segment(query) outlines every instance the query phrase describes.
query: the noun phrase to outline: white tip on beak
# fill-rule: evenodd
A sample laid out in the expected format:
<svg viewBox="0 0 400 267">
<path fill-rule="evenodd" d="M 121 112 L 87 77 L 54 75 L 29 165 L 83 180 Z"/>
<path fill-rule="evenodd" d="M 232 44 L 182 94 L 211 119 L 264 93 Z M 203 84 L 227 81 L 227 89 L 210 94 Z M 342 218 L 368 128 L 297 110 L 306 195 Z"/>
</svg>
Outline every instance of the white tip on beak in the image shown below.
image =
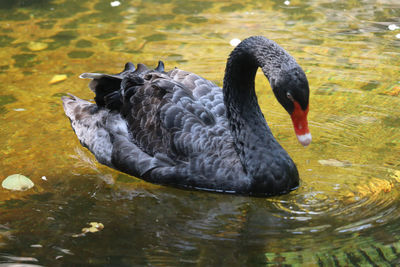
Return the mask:
<svg viewBox="0 0 400 267">
<path fill-rule="evenodd" d="M 298 140 L 304 147 L 308 146 L 311 142 L 312 141 L 312 137 L 310 133 L 307 133 L 303 135 L 297 135 Z"/>
</svg>

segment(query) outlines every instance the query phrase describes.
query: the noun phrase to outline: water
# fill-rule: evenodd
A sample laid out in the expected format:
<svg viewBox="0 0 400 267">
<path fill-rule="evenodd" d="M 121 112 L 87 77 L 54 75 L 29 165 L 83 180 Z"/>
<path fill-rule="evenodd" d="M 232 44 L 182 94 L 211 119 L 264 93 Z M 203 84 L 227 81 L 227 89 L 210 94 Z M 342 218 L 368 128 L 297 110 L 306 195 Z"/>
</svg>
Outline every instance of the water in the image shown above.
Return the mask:
<svg viewBox="0 0 400 267">
<path fill-rule="evenodd" d="M 111 1 L 31 0 L 9 0 L 0 2 L 0 180 L 14 173 L 24 174 L 34 181 L 36 187 L 23 193 L 0 189 L 0 263 L 20 263 L 49 266 L 66 265 L 184 265 L 217 266 L 302 264 L 308 266 L 396 266 L 400 260 L 400 203 L 399 199 L 400 165 L 400 66 L 400 4 L 396 1 L 204 1 L 120 1 L 120 5 L 111 6 Z M 117 172 L 96 163 L 94 159 L 77 141 L 63 112 L 60 97 L 68 92 L 88 99 L 93 98 L 86 81 L 78 79 L 79 74 L 87 71 L 117 73 L 127 61 L 155 66 L 160 58 L 169 70 L 176 66 L 201 75 L 221 85 L 226 58 L 232 48 L 229 42 L 235 38 L 243 39 L 251 35 L 263 35 L 278 42 L 294 56 L 306 72 L 311 86 L 310 128 L 314 141 L 306 150 L 298 144 L 289 117 L 275 99 L 265 78 L 259 73 L 256 83 L 260 104 L 272 131 L 297 164 L 301 177 L 301 187 L 288 195 L 270 198 L 253 198 L 182 190 L 150 184 Z M 83 235 L 82 230 L 91 222 L 103 223 L 105 229 Z M 56 75 L 64 75 L 58 83 L 48 83 Z"/>
</svg>

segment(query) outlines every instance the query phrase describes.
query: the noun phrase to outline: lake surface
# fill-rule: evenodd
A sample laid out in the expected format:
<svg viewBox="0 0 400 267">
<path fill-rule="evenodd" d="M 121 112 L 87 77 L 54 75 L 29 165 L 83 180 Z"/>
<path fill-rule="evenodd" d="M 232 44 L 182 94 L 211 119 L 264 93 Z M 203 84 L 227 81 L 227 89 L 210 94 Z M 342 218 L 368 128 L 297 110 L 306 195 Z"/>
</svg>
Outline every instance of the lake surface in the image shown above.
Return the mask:
<svg viewBox="0 0 400 267">
<path fill-rule="evenodd" d="M 0 188 L 0 263 L 18 263 L 49 266 L 76 266 L 80 265 L 127 266 L 141 265 L 164 266 L 189 265 L 208 266 L 299 265 L 312 266 L 392 266 L 400 264 L 400 6 L 398 0 L 330 1 L 248 1 L 211 1 L 155 0 L 149 1 L 3 0 L 0 7 L 0 180 L 17 173 L 27 176 L 35 183 L 35 187 L 21 193 Z M 167 71 L 175 67 L 194 72 L 222 86 L 226 58 L 232 49 L 230 41 L 235 38 L 243 39 L 252 35 L 262 35 L 276 41 L 294 56 L 306 72 L 311 87 L 309 122 L 314 142 L 305 149 L 297 141 L 288 115 L 275 99 L 267 81 L 260 72 L 255 80 L 259 102 L 272 131 L 297 164 L 301 178 L 300 188 L 283 197 L 255 198 L 184 190 L 150 184 L 100 165 L 88 151 L 80 146 L 63 111 L 60 98 L 68 92 L 90 100 L 94 96 L 87 86 L 88 81 L 79 79 L 79 74 L 86 72 L 119 73 L 127 61 L 155 67 L 158 60 L 164 60 Z M 89 222 L 100 223 L 105 227 L 98 232 L 82 234 L 82 229 L 90 227 Z"/>
</svg>

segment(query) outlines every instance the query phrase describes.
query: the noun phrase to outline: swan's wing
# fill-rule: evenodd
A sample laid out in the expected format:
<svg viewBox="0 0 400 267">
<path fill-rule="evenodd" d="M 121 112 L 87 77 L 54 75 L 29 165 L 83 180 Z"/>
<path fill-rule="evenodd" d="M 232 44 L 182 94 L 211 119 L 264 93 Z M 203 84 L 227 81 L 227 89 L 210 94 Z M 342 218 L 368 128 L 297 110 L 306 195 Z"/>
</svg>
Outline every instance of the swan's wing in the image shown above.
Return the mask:
<svg viewBox="0 0 400 267">
<path fill-rule="evenodd" d="M 209 188 L 211 184 L 218 185 L 218 178 L 211 179 L 207 176 L 215 170 L 222 171 L 219 155 L 210 150 L 203 151 L 214 139 L 210 137 L 206 127 L 214 123 L 210 114 L 203 114 L 204 108 L 197 106 L 190 91 L 179 84 L 158 75 L 151 76 L 151 81 L 144 86 L 140 86 L 130 100 L 133 106 L 130 115 L 124 116 L 119 113 L 78 98 L 72 95 L 62 98 L 65 112 L 68 117 L 75 132 L 82 145 L 91 151 L 99 162 L 108 166 L 155 183 L 170 184 L 203 188 Z M 218 125 L 220 133 L 214 132 L 214 134 L 223 136 L 224 126 Z M 157 127 L 161 134 L 151 131 Z M 168 141 L 168 148 L 162 145 Z M 145 103 L 151 103 L 150 107 Z"/>
<path fill-rule="evenodd" d="M 163 177 L 168 180 L 181 177 L 173 183 L 205 188 L 217 187 L 224 188 L 224 184 L 233 184 L 235 179 L 232 177 L 242 176 L 233 187 L 246 186 L 251 182 L 243 171 L 241 163 L 233 144 L 233 139 L 229 127 L 227 118 L 221 114 L 217 114 L 205 104 L 209 102 L 196 97 L 193 89 L 171 78 L 167 73 L 150 72 L 144 78 L 144 84 L 127 90 L 135 92 L 125 104 L 129 113 L 123 115 L 128 123 L 129 130 L 136 145 L 149 155 L 162 154 L 175 161 L 173 168 L 168 167 L 155 169 L 151 172 L 152 177 Z"/>
<path fill-rule="evenodd" d="M 122 109 L 122 113 L 128 123 L 132 138 L 138 146 L 151 155 L 160 152 L 167 154 L 171 157 L 186 161 L 189 154 L 205 149 L 202 145 L 208 137 L 208 130 L 216 125 L 216 118 L 212 111 L 208 109 L 193 95 L 193 91 L 189 89 L 183 84 L 171 79 L 167 74 L 156 72 L 150 72 L 144 77 L 143 84 L 136 85 L 133 81 L 131 87 L 124 88 L 124 96 L 129 95 L 129 98 L 125 98 Z M 123 81 L 124 84 L 130 84 L 130 81 Z M 133 80 L 134 76 L 130 78 Z"/>
<path fill-rule="evenodd" d="M 75 97 L 63 97 L 64 108 L 81 143 L 95 155 L 99 162 L 119 170 L 152 182 L 204 188 L 234 188 L 234 177 L 240 176 L 248 179 L 242 168 L 233 144 L 223 103 L 221 89 L 214 84 L 196 75 L 178 70 L 171 74 L 158 69 L 149 71 L 147 67 L 145 72 L 128 71 L 118 75 L 90 74 L 85 76 L 97 81 L 93 90 L 99 95 L 105 93 L 100 90 L 105 89 L 108 82 L 118 79 L 119 89 L 113 88 L 112 92 L 103 97 L 104 105 L 93 104 Z M 248 180 L 240 186 L 248 184 Z"/>
<path fill-rule="evenodd" d="M 221 88 L 216 85 L 212 82 L 200 76 L 193 73 L 182 70 L 177 68 L 167 73 L 173 80 L 178 82 L 184 85 L 187 89 L 192 91 L 194 97 L 200 101 L 201 103 L 218 117 L 225 116 L 225 106 L 223 100 L 223 96 Z"/>
</svg>

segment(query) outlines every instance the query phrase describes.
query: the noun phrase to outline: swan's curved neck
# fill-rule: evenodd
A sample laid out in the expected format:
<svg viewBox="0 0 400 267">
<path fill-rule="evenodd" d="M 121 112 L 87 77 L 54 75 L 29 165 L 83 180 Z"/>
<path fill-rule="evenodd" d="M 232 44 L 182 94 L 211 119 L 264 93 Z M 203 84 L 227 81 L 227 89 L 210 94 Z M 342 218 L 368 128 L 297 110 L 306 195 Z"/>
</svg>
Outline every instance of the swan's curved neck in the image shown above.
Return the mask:
<svg viewBox="0 0 400 267">
<path fill-rule="evenodd" d="M 290 64 L 296 63 L 292 57 L 274 42 L 262 37 L 253 37 L 245 40 L 234 49 L 227 62 L 223 86 L 224 100 L 227 110 L 227 115 L 235 144 L 243 166 L 248 174 L 254 177 L 264 177 L 268 176 L 271 169 L 267 164 L 273 164 L 276 157 L 284 156 L 285 159 L 290 158 L 274 138 L 265 120 L 258 103 L 255 91 L 255 77 L 258 67 L 261 67 L 264 73 L 270 81 L 279 78 L 279 73 L 284 69 L 290 68 Z"/>
</svg>

